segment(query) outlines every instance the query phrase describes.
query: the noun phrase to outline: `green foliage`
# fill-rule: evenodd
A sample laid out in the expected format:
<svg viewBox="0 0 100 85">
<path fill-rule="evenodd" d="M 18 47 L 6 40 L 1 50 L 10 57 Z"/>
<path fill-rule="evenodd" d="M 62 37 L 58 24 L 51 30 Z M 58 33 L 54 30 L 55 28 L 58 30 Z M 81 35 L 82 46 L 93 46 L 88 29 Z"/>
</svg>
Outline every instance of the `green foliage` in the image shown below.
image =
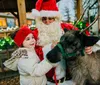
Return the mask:
<svg viewBox="0 0 100 85">
<path fill-rule="evenodd" d="M 9 37 L 4 37 L 6 38 L 0 38 L 0 50 L 3 50 L 13 48 L 15 45 L 14 41 Z"/>
</svg>

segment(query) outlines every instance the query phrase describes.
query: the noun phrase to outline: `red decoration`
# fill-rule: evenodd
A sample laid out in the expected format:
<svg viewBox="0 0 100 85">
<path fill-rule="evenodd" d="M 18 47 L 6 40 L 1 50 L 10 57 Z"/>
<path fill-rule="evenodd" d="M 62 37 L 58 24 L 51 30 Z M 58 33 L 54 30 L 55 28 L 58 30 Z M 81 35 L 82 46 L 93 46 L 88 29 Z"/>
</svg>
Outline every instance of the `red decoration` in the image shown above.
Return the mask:
<svg viewBox="0 0 100 85">
<path fill-rule="evenodd" d="M 61 26 L 64 31 L 64 29 L 71 30 L 78 30 L 78 28 L 74 26 L 70 23 L 61 23 Z"/>
</svg>

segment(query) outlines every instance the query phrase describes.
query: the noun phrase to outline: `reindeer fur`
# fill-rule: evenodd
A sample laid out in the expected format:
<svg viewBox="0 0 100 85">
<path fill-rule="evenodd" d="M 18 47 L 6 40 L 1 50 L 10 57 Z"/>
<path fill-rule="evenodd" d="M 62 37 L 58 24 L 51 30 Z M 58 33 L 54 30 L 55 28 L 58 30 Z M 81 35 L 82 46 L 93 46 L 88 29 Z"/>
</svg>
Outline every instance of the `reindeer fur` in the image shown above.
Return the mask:
<svg viewBox="0 0 100 85">
<path fill-rule="evenodd" d="M 69 60 L 69 64 L 71 65 L 69 65 L 71 70 L 73 80 L 76 82 L 76 85 L 86 85 L 85 83 L 88 82 L 91 84 L 86 84 L 89 85 L 100 85 L 100 51 L 96 51 L 98 52 L 93 53 L 90 55 L 85 54 L 85 56 L 81 57 L 83 56 L 78 56 L 77 59 L 71 62 Z"/>
</svg>

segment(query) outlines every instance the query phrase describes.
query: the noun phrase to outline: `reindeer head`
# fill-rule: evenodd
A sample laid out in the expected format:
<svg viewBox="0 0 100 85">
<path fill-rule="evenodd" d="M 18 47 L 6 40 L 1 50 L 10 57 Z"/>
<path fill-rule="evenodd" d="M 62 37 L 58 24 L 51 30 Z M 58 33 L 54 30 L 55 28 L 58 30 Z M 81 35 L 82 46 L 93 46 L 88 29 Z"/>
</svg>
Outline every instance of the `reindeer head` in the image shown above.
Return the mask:
<svg viewBox="0 0 100 85">
<path fill-rule="evenodd" d="M 79 34 L 81 33 L 79 31 L 71 30 L 69 31 L 67 31 L 61 38 L 60 43 L 63 49 L 66 54 L 65 57 L 68 58 L 75 57 L 81 55 L 83 55 L 84 49 L 84 48 L 88 46 L 92 46 L 99 40 L 98 37 L 91 36 L 87 36 L 83 33 Z"/>
<path fill-rule="evenodd" d="M 52 50 L 48 52 L 46 56 L 47 56 L 47 58 L 50 62 L 55 63 L 61 60 L 61 58 L 69 59 L 73 59 L 77 57 L 78 56 L 83 54 L 83 51 L 86 46 L 92 46 L 93 45 L 98 41 L 98 37 L 90 36 L 92 37 L 88 36 L 87 36 L 83 33 L 82 32 L 81 35 L 79 31 L 71 30 L 69 31 L 68 31 L 62 36 L 60 41 Z"/>
</svg>

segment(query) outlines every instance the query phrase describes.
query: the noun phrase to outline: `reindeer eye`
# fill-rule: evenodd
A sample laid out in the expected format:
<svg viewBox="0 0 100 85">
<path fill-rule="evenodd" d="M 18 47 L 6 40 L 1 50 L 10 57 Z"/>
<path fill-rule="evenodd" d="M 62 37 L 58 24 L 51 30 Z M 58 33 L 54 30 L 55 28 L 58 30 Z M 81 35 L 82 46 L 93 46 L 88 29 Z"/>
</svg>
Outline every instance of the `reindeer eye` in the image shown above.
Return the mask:
<svg viewBox="0 0 100 85">
<path fill-rule="evenodd" d="M 75 43 L 72 45 L 76 46 L 77 44 L 77 42 L 73 42 Z"/>
</svg>

